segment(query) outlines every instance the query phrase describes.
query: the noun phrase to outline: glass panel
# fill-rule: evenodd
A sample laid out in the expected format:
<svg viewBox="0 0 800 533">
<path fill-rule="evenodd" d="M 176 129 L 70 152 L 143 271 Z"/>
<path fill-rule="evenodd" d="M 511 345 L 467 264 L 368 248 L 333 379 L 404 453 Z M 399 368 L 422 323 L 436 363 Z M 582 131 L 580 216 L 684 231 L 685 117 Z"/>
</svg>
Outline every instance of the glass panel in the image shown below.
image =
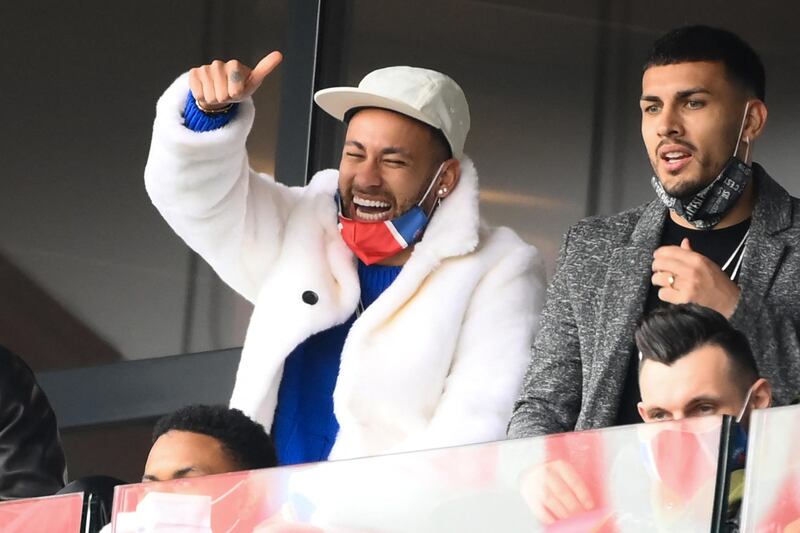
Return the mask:
<svg viewBox="0 0 800 533">
<path fill-rule="evenodd" d="M 722 424 L 719 416 L 655 424 L 631 426 L 428 451 L 322 463 L 190 479 L 117 487 L 113 511 L 118 533 L 141 523 L 195 526 L 197 531 L 250 531 L 260 523 L 263 531 L 396 532 L 576 531 L 635 532 L 648 531 L 711 532 Z M 536 521 L 528 505 L 537 489 L 539 465 L 556 459 L 568 464 L 585 483 L 595 503 L 588 511 L 546 527 Z"/>
<path fill-rule="evenodd" d="M 38 532 L 59 533 L 80 533 L 83 508 L 83 493 L 64 494 L 65 495 L 0 502 L 0 524 L 4 533 L 25 533 Z"/>
<path fill-rule="evenodd" d="M 779 407 L 752 411 L 750 422 L 744 497 L 742 503 L 742 531 L 763 532 L 785 532 L 800 531 L 800 454 L 798 454 L 798 442 L 800 442 L 800 406 Z"/>
<path fill-rule="evenodd" d="M 4 303 L 0 312 L 0 341 L 28 361 L 35 370 L 80 366 L 128 358 L 138 358 L 240 346 L 251 309 L 202 263 L 191 270 L 189 251 L 154 210 L 144 190 L 143 177 L 157 98 L 179 74 L 213 57 L 236 57 L 252 64 L 267 51 L 284 46 L 287 0 L 244 0 L 236 2 L 180 0 L 171 2 L 156 0 L 116 3 L 90 0 L 73 4 L 60 2 L 4 3 L 0 26 L 4 43 L 13 43 L 0 66 L 0 79 L 4 79 L 3 100 L 21 104 L 6 107 L 0 136 L 2 175 L 0 182 L 0 294 Z M 249 143 L 257 169 L 274 170 L 280 70 L 258 92 L 259 116 Z"/>
</svg>

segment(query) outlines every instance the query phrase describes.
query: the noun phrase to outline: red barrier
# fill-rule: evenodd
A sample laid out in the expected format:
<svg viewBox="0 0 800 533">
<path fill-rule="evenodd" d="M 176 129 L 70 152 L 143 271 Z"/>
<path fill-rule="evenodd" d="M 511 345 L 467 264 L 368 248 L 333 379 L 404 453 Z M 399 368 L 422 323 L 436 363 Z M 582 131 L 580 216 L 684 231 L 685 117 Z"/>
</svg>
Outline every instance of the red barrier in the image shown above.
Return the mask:
<svg viewBox="0 0 800 533">
<path fill-rule="evenodd" d="M 0 503 L 0 530 L 4 533 L 80 533 L 83 504 L 83 492 L 63 495 L 10 501 Z"/>
</svg>

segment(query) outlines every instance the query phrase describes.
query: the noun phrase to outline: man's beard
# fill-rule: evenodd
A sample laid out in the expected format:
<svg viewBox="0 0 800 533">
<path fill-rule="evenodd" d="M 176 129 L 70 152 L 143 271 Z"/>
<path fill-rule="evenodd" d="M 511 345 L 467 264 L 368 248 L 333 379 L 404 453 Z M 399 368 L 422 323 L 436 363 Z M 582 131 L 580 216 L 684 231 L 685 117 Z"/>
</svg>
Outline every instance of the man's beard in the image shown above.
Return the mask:
<svg viewBox="0 0 800 533">
<path fill-rule="evenodd" d="M 661 173 L 658 172 L 657 159 L 650 161 L 653 172 L 660 182 L 666 193 L 673 197 L 677 198 L 686 203 L 692 199 L 697 193 L 701 191 L 716 179 L 716 175 L 705 179 L 696 176 L 679 178 L 671 174 L 667 173 L 667 178 L 677 178 L 667 186 L 667 181 L 663 179 Z"/>
<path fill-rule="evenodd" d="M 701 177 L 693 177 L 680 179 L 668 187 L 666 183 L 656 171 L 656 166 L 653 167 L 655 173 L 667 193 L 672 196 L 679 199 L 684 203 L 690 202 L 695 195 L 710 185 L 717 179 L 724 169 L 727 163 L 726 159 L 714 174 L 705 178 Z M 681 142 L 678 144 L 684 144 L 692 150 L 696 161 L 702 169 L 707 168 L 709 161 L 698 153 L 697 148 L 693 145 L 687 142 Z M 736 143 L 735 138 L 731 142 L 730 154 L 734 152 Z"/>
<path fill-rule="evenodd" d="M 672 196 L 678 198 L 684 203 L 690 202 L 692 198 L 715 180 L 712 176 L 712 179 L 706 182 L 702 182 L 695 180 L 688 182 L 680 182 L 668 188 L 665 185 L 665 191 Z M 664 183 L 662 180 L 662 186 Z"/>
</svg>

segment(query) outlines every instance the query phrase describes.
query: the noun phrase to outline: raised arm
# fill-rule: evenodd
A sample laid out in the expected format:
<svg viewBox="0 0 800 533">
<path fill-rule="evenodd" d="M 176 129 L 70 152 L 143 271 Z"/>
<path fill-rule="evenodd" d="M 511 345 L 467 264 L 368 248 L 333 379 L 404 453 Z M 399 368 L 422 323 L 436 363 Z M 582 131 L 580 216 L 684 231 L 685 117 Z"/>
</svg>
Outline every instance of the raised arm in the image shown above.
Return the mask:
<svg viewBox="0 0 800 533">
<path fill-rule="evenodd" d="M 145 172 L 145 184 L 153 203 L 174 231 L 212 266 L 222 279 L 246 298 L 254 300 L 262 280 L 280 249 L 284 224 L 288 213 L 302 193 L 302 188 L 290 188 L 277 183 L 271 176 L 258 173 L 249 168 L 245 143 L 254 119 L 254 108 L 251 96 L 265 78 L 281 61 L 280 52 L 267 55 L 252 71 L 236 60 L 225 63 L 218 61 L 194 69 L 178 78 L 167 90 L 158 102 L 149 157 Z"/>
<path fill-rule="evenodd" d="M 773 387 L 777 404 L 785 404 L 795 400 L 800 392 L 800 319 L 793 301 L 799 272 L 795 261 L 785 260 L 771 284 L 770 294 L 764 296 L 753 290 L 741 289 L 712 261 L 692 250 L 689 240 L 685 239 L 681 246 L 668 246 L 657 249 L 653 265 L 653 283 L 662 287 L 659 291 L 660 298 L 671 303 L 696 303 L 714 309 L 729 318 L 732 325 L 746 335 L 750 344 L 761 374 L 768 379 Z M 764 276 L 763 272 L 750 274 Z"/>
</svg>

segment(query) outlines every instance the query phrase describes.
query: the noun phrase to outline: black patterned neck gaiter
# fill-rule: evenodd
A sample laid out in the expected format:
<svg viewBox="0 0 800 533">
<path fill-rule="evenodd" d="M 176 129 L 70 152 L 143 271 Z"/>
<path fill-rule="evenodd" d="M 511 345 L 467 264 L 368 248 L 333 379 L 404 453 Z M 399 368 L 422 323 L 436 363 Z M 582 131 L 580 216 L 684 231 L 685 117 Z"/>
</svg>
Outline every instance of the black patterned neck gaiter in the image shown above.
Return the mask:
<svg viewBox="0 0 800 533">
<path fill-rule="evenodd" d="M 667 193 L 659 179 L 655 175 L 651 179 L 651 183 L 658 197 L 665 206 L 676 213 L 698 229 L 711 229 L 718 224 L 736 203 L 752 178 L 752 168 L 733 155 L 729 160 L 717 178 L 703 189 L 692 196 L 688 201 L 672 196 Z"/>
</svg>

